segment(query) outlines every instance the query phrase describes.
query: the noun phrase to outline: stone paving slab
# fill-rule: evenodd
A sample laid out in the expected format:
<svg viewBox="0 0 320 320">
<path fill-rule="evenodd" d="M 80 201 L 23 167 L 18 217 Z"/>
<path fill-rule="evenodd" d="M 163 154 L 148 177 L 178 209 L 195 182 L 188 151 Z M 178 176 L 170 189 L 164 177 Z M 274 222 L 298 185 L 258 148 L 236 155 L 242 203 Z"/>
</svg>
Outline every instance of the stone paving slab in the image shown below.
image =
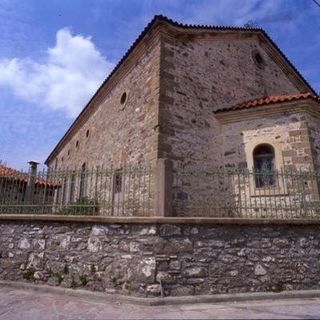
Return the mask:
<svg viewBox="0 0 320 320">
<path fill-rule="evenodd" d="M 181 305 L 159 306 L 146 306 L 98 300 L 93 298 L 86 298 L 63 295 L 51 292 L 47 293 L 31 290 L 25 290 L 3 286 L 0 289 L 0 320 L 14 320 L 18 319 L 29 320 L 55 319 L 57 320 L 86 319 L 86 320 L 125 319 L 234 319 L 320 319 L 320 298 L 292 299 L 283 300 L 279 299 L 232 303 L 206 303 Z"/>
</svg>

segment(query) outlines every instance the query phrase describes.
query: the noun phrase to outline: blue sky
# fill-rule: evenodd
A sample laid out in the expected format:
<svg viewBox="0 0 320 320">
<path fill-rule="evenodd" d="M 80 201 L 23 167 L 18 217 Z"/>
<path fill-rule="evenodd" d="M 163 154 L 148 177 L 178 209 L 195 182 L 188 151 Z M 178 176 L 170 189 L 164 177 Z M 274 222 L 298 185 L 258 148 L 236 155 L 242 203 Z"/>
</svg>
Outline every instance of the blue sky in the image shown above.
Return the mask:
<svg viewBox="0 0 320 320">
<path fill-rule="evenodd" d="M 320 89 L 320 7 L 312 0 L 66 0 L 0 0 L 0 159 L 11 166 L 19 168 L 26 167 L 26 162 L 31 159 L 43 162 L 100 84 L 146 25 L 155 14 L 163 14 L 175 20 L 186 23 L 218 25 L 242 25 L 248 22 L 253 22 L 264 28 L 318 93 Z"/>
</svg>

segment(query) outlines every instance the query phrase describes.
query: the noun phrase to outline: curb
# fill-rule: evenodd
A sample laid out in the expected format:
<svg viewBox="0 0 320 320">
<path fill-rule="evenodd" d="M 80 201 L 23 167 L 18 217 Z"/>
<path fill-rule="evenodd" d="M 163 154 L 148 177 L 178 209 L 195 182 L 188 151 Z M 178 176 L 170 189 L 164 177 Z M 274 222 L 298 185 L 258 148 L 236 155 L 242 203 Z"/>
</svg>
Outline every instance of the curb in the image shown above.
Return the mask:
<svg viewBox="0 0 320 320">
<path fill-rule="evenodd" d="M 38 285 L 21 282 L 5 281 L 0 281 L 0 287 L 5 287 L 17 289 L 23 289 L 36 291 L 44 293 L 50 293 L 90 299 L 95 299 L 103 301 L 118 302 L 148 306 L 173 305 L 188 304 L 203 303 L 238 302 L 249 301 L 270 300 L 275 298 L 278 299 L 292 299 L 313 298 L 320 297 L 320 290 L 308 290 L 288 291 L 276 293 L 268 292 L 243 293 L 227 294 L 202 295 L 194 296 L 167 297 L 163 298 L 149 298 L 128 296 L 124 295 L 90 291 L 81 289 L 74 289 L 55 287 L 44 285 Z"/>
<path fill-rule="evenodd" d="M 249 218 L 221 217 L 223 218 L 213 217 L 123 217 L 91 216 L 72 216 L 51 214 L 0 214 L 0 221 L 29 221 L 36 222 L 34 221 L 82 223 L 107 224 L 177 224 L 208 225 L 226 224 L 227 225 L 320 225 L 320 219 L 293 219 L 287 220 L 287 219 Z"/>
</svg>

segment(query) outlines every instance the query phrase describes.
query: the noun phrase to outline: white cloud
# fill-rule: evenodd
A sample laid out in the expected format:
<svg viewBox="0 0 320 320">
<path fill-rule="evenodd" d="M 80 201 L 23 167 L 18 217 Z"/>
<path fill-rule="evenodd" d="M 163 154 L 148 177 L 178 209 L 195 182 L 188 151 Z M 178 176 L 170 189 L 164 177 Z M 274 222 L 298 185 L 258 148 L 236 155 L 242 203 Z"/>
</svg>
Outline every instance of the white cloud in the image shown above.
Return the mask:
<svg viewBox="0 0 320 320">
<path fill-rule="evenodd" d="M 236 25 L 241 26 L 250 21 L 259 23 L 265 21 L 279 21 L 279 19 L 286 20 L 290 17 L 290 10 L 288 11 L 287 7 L 283 6 L 284 2 L 279 0 L 258 1 L 256 0 L 223 0 L 219 1 L 214 1 L 202 2 L 202 5 L 195 1 L 193 9 L 189 11 L 192 13 L 186 21 L 190 23 L 200 23 L 218 25 Z"/>
<path fill-rule="evenodd" d="M 56 35 L 56 43 L 54 47 L 47 50 L 44 64 L 31 59 L 0 59 L 0 87 L 7 87 L 11 89 L 15 95 L 27 101 L 36 103 L 41 106 L 48 107 L 55 110 L 62 109 L 70 116 L 76 116 L 106 77 L 113 67 L 113 64 L 106 59 L 98 50 L 95 46 L 90 37 L 84 37 L 81 35 L 72 35 L 69 29 L 65 28 L 59 30 Z"/>
</svg>

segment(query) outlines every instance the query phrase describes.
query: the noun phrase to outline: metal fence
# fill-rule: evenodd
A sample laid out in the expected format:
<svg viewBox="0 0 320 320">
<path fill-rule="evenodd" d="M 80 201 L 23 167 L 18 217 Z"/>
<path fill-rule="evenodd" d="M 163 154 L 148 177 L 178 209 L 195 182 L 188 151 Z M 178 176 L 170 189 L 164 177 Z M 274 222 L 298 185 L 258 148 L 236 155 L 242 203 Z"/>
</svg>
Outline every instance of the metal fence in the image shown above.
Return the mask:
<svg viewBox="0 0 320 320">
<path fill-rule="evenodd" d="M 141 167 L 124 165 L 120 169 L 99 167 L 94 169 L 87 169 L 83 167 L 79 170 L 42 171 L 35 174 L 31 174 L 27 172 L 15 172 L 11 175 L 5 174 L 0 175 L 0 213 L 25 213 L 79 215 L 136 216 L 143 216 L 150 215 L 151 205 L 151 180 L 152 172 L 150 167 L 146 166 Z"/>
<path fill-rule="evenodd" d="M 171 200 L 168 215 L 181 216 L 228 217 L 251 218 L 296 219 L 307 218 L 320 219 L 320 199 L 319 195 L 320 177 L 320 172 L 291 170 L 269 171 L 264 172 L 258 171 L 211 168 L 190 168 L 181 167 L 168 170 L 161 167 L 164 171 L 155 170 L 149 166 L 132 166 L 124 165 L 120 168 L 108 168 L 100 167 L 90 170 L 84 167 L 78 170 L 46 171 L 34 173 L 20 172 L 16 171 L 10 174 L 0 174 L 0 213 L 21 213 L 83 215 L 130 216 L 150 216 L 155 214 L 155 205 L 161 206 L 161 201 L 167 201 L 166 194 Z M 168 178 L 167 183 L 162 182 Z M 163 191 L 161 186 L 166 186 Z"/>
<path fill-rule="evenodd" d="M 320 172 L 291 170 L 269 171 L 264 172 L 258 171 L 210 168 L 180 168 L 173 171 L 173 210 L 181 216 L 206 216 L 252 218 L 270 218 L 279 219 L 320 218 L 320 205 L 319 192 Z"/>
</svg>

